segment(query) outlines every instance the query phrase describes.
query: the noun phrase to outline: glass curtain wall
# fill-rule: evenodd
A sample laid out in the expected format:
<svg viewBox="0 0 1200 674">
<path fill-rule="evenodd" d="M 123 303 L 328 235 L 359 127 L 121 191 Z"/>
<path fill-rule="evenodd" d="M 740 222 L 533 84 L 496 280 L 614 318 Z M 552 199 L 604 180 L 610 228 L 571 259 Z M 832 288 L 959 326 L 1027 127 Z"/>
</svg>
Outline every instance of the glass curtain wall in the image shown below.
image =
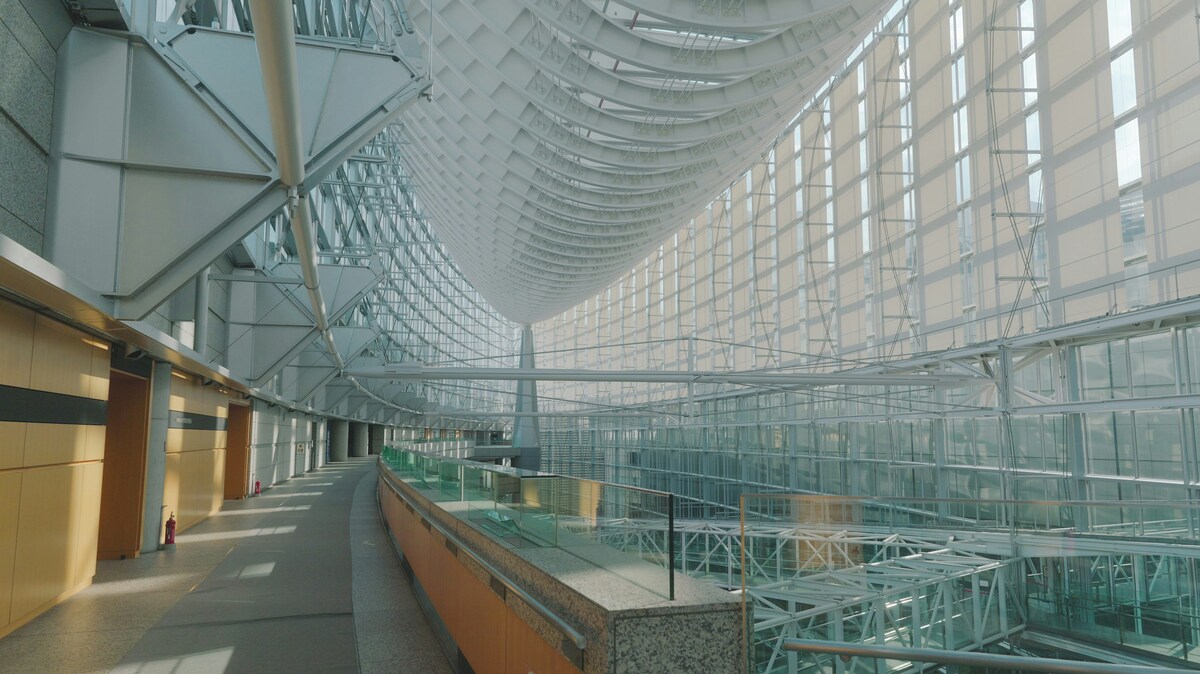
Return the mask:
<svg viewBox="0 0 1200 674">
<path fill-rule="evenodd" d="M 634 409 L 655 414 L 648 420 L 613 416 L 550 419 L 542 425 L 547 469 L 675 491 L 715 513 L 736 506 L 737 493 L 777 489 L 904 497 L 1022 498 L 1182 498 L 1195 480 L 1194 362 L 1194 327 L 1186 317 L 1105 331 L 1104 321 L 1144 307 L 1165 306 L 1200 293 L 1200 266 L 1190 187 L 1200 127 L 1178 112 L 1200 96 L 1197 36 L 1189 3 L 912 0 L 899 3 L 785 132 L 738 179 L 622 279 L 572 310 L 537 326 L 540 367 L 813 371 L 879 367 L 919 369 L 940 361 L 994 378 L 995 386 L 951 390 L 829 387 L 802 391 L 710 386 L 542 383 L 543 409 Z M 1090 323 L 1066 336 L 1047 332 Z"/>
</svg>

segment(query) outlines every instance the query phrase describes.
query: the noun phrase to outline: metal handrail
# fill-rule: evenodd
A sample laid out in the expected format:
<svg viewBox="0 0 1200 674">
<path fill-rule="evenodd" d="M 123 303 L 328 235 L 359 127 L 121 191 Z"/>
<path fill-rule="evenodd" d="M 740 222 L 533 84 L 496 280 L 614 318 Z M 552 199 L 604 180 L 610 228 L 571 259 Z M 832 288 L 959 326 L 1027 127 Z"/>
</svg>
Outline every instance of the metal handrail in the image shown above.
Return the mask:
<svg viewBox="0 0 1200 674">
<path fill-rule="evenodd" d="M 583 482 L 625 490 L 665 497 L 673 496 L 672 492 L 668 492 L 635 486 L 584 478 L 579 478 L 551 473 L 544 473 L 542 477 L 569 477 L 572 481 Z M 408 449 L 399 445 L 389 445 L 392 449 L 413 453 L 444 461 L 449 461 L 458 465 L 465 465 L 486 470 L 494 467 L 465 459 L 428 453 L 417 449 Z M 409 444 L 427 444 L 432 441 L 402 441 Z M 437 440 L 431 442 L 451 442 L 451 440 Z M 452 442 L 459 442 L 462 440 L 455 440 Z"/>
<path fill-rule="evenodd" d="M 1007 655 L 978 652 L 909 647 L 800 639 L 785 639 L 782 644 L 785 650 L 877 659 L 890 659 L 945 664 L 955 664 L 1055 674 L 1194 674 L 1195 670 L 1143 666 Z"/>
</svg>

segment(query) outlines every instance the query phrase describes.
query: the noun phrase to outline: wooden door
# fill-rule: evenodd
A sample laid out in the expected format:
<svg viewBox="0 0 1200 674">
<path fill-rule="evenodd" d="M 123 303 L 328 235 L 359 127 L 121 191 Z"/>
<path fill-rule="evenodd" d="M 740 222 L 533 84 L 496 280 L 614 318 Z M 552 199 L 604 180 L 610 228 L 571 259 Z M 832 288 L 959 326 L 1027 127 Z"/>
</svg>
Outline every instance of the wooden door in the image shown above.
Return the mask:
<svg viewBox="0 0 1200 674">
<path fill-rule="evenodd" d="M 104 454 L 97 555 L 98 559 L 120 559 L 136 557 L 140 551 L 145 487 L 145 472 L 149 421 L 150 383 L 146 379 L 114 369 L 110 374 L 110 379 Z"/>
</svg>

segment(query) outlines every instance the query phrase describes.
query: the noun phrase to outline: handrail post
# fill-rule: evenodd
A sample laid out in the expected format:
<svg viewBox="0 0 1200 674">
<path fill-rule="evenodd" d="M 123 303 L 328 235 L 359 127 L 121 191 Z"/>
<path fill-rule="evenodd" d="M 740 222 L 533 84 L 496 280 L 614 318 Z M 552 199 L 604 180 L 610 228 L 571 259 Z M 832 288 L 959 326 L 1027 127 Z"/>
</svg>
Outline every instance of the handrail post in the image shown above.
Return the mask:
<svg viewBox="0 0 1200 674">
<path fill-rule="evenodd" d="M 675 600 L 675 539 L 675 493 L 668 493 L 668 565 L 669 591 L 669 600 Z"/>
</svg>

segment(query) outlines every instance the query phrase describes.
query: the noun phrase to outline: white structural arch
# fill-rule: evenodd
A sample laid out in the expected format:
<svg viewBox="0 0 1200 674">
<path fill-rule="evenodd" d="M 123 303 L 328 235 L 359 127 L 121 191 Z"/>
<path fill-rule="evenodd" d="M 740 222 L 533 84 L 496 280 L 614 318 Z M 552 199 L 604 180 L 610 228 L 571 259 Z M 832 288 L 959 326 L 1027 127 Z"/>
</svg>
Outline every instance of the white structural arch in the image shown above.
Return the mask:
<svg viewBox="0 0 1200 674">
<path fill-rule="evenodd" d="M 432 44 L 433 102 L 406 112 L 404 132 L 423 203 L 448 248 L 480 293 L 510 320 L 529 324 L 560 313 L 603 288 L 693 215 L 697 207 L 746 168 L 747 160 L 785 125 L 878 20 L 885 3 L 878 0 L 830 0 L 793 3 L 575 0 L 445 0 L 409 7 L 414 27 Z"/>
</svg>

